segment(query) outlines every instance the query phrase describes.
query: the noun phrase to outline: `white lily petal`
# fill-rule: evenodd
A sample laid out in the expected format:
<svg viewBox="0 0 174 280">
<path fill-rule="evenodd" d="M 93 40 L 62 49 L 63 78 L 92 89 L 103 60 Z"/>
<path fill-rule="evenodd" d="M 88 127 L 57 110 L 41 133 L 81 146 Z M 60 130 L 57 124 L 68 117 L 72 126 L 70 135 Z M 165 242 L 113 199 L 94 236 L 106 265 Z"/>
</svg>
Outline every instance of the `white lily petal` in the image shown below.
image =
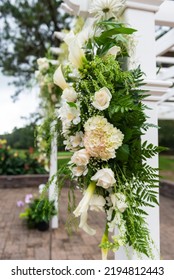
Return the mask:
<svg viewBox="0 0 174 280">
<path fill-rule="evenodd" d="M 90 201 L 92 197 L 95 190 L 96 184 L 93 182 L 91 182 L 88 187 L 84 195 L 84 196 L 77 207 L 74 212 L 73 212 L 76 217 L 79 217 L 80 215 L 80 222 L 79 227 L 81 228 L 90 235 L 94 235 L 96 231 L 90 227 L 87 223 L 87 216 L 88 218 L 87 212 L 89 208 Z"/>
<path fill-rule="evenodd" d="M 75 37 L 74 41 L 73 39 L 69 46 L 69 60 L 76 68 L 80 68 L 82 66 L 83 58 L 85 58 L 85 56 L 84 52 L 80 46 L 80 45 L 77 39 Z"/>
<path fill-rule="evenodd" d="M 97 230 L 92 229 L 87 223 L 87 219 L 88 215 L 86 210 L 85 212 L 82 213 L 80 220 L 79 228 L 81 228 L 87 233 L 90 235 L 95 235 L 96 231 Z"/>
<path fill-rule="evenodd" d="M 60 65 L 55 72 L 53 77 L 54 83 L 58 86 L 63 90 L 69 87 L 66 81 L 65 80 L 64 76 L 63 75 L 61 65 Z"/>
</svg>

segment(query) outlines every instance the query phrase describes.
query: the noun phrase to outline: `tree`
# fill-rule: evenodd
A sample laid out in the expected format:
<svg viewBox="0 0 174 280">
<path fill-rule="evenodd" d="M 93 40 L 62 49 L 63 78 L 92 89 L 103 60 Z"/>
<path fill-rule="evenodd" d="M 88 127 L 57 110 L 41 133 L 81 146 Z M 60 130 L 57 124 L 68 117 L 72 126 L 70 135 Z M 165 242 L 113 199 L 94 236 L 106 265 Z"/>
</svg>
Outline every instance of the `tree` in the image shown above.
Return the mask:
<svg viewBox="0 0 174 280">
<path fill-rule="evenodd" d="M 35 141 L 34 137 L 35 133 L 35 125 L 34 123 L 30 123 L 32 124 L 26 126 L 22 128 L 14 128 L 12 133 L 10 134 L 1 135 L 0 138 L 2 139 L 6 139 L 11 148 L 18 149 L 28 149 L 35 146 Z"/>
<path fill-rule="evenodd" d="M 31 83 L 31 80 L 37 67 L 36 62 L 37 58 L 44 57 L 50 45 L 57 47 L 60 45 L 60 41 L 54 38 L 53 33 L 55 31 L 59 31 L 63 28 L 68 28 L 70 20 L 70 17 L 59 10 L 60 5 L 62 1 L 54 0 L 0 0 L 0 20 L 2 28 L 0 30 L 0 66 L 2 69 L 3 74 L 14 77 L 13 83 L 17 88 L 16 97 L 24 87 L 29 87 Z"/>
</svg>

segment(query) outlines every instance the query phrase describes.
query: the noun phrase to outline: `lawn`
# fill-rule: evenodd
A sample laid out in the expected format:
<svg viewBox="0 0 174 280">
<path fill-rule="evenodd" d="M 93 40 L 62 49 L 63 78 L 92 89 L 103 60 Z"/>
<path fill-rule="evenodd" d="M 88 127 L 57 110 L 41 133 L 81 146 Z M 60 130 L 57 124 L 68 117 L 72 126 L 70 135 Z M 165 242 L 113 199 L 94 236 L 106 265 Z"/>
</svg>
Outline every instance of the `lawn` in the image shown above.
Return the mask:
<svg viewBox="0 0 174 280">
<path fill-rule="evenodd" d="M 174 181 L 174 156 L 162 155 L 160 155 L 159 160 L 160 175 L 164 177 L 161 179 L 165 179 L 169 180 Z"/>
</svg>

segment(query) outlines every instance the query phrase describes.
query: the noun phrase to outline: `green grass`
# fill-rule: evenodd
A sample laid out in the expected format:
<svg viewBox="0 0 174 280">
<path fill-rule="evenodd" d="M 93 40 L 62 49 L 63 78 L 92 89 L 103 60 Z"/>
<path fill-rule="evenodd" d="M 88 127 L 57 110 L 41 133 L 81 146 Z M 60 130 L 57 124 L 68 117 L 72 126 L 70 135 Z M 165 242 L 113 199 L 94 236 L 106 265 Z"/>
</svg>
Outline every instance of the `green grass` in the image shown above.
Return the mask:
<svg viewBox="0 0 174 280">
<path fill-rule="evenodd" d="M 70 158 L 73 154 L 73 153 L 65 151 L 66 152 L 58 152 L 58 156 L 59 158 L 64 157 Z"/>
<path fill-rule="evenodd" d="M 73 153 L 69 152 L 58 152 L 58 167 L 59 169 L 66 165 L 67 165 L 70 160 L 71 157 Z"/>
<path fill-rule="evenodd" d="M 159 160 L 160 175 L 164 178 L 161 179 L 165 179 L 169 180 L 174 181 L 174 156 L 162 155 L 160 155 Z"/>
</svg>

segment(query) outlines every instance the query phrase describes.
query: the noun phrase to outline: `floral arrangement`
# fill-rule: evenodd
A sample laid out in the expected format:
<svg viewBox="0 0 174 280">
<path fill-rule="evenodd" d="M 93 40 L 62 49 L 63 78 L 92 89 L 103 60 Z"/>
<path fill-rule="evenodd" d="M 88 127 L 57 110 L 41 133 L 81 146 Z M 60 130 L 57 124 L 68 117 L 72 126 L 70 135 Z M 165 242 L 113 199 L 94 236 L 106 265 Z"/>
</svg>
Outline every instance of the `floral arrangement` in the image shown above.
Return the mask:
<svg viewBox="0 0 174 280">
<path fill-rule="evenodd" d="M 132 246 L 139 256 L 143 254 L 153 259 L 152 248 L 153 243 L 151 239 L 146 219 L 147 213 L 145 207 L 153 207 L 158 203 L 156 190 L 158 179 L 157 170 L 152 168 L 146 163 L 146 159 L 153 157 L 160 149 L 147 142 L 142 143 L 141 138 L 150 125 L 144 112 L 146 107 L 142 101 L 148 95 L 140 88 L 143 84 L 143 74 L 139 68 L 127 71 L 127 64 L 129 39 L 135 30 L 118 21 L 118 17 L 126 1 L 98 0 L 92 3 L 89 11 L 93 16 L 78 34 L 74 34 L 72 31 L 63 38 L 69 49 L 69 64 L 64 68 L 60 65 L 54 74 L 54 83 L 62 90 L 61 107 L 57 113 L 62 123 L 62 133 L 65 139 L 66 149 L 74 153 L 68 167 L 71 172 L 72 179 L 76 179 L 78 186 L 83 191 L 83 197 L 79 204 L 73 212 L 76 217 L 80 217 L 79 227 L 89 234 L 94 235 L 96 231 L 87 222 L 89 210 L 105 212 L 106 224 L 100 246 L 102 253 L 102 258 L 106 260 L 109 250 L 117 251 L 122 246 L 127 247 Z M 117 233 L 113 232 L 117 227 Z"/>
</svg>

